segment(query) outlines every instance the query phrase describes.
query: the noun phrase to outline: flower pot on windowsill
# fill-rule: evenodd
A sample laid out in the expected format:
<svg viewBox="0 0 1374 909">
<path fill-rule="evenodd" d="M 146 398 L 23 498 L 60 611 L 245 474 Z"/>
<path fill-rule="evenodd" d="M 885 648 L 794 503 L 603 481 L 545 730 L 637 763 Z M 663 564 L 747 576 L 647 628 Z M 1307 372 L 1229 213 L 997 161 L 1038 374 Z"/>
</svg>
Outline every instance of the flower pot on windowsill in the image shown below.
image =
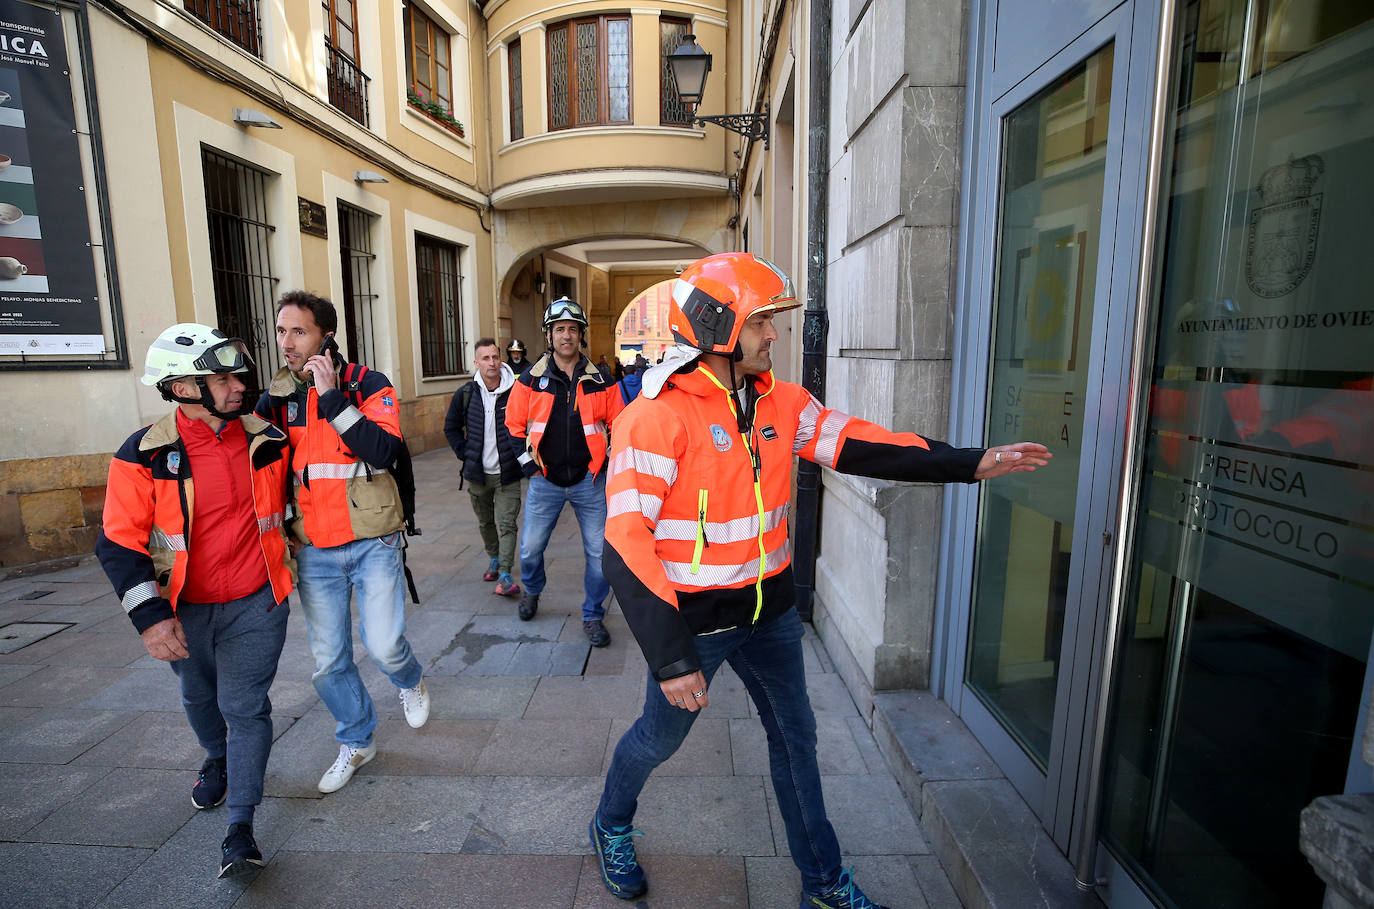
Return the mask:
<svg viewBox="0 0 1374 909">
<path fill-rule="evenodd" d="M 421 114 L 442 127 L 460 137 L 465 137 L 465 131 L 461 123 L 446 118 L 427 109 L 421 104 L 411 101 L 409 106 L 413 110 Z"/>
</svg>

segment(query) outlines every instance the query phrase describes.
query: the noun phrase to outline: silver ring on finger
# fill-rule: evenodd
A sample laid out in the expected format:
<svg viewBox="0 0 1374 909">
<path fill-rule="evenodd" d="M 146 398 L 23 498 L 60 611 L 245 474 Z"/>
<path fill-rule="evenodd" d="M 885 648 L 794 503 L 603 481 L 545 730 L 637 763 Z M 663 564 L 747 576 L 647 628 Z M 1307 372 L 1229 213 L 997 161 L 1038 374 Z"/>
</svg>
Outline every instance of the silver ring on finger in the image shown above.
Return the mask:
<svg viewBox="0 0 1374 909">
<path fill-rule="evenodd" d="M 700 691 L 691 693 L 693 697 L 698 699 L 704 696 L 706 692 L 704 690 Z"/>
<path fill-rule="evenodd" d="M 674 703 L 679 704 L 683 704 L 685 700 L 681 699 L 676 699 L 675 698 Z"/>
<path fill-rule="evenodd" d="M 1002 452 L 998 451 L 994 453 L 995 457 L 995 463 L 1000 465 L 1002 457 Z"/>
</svg>

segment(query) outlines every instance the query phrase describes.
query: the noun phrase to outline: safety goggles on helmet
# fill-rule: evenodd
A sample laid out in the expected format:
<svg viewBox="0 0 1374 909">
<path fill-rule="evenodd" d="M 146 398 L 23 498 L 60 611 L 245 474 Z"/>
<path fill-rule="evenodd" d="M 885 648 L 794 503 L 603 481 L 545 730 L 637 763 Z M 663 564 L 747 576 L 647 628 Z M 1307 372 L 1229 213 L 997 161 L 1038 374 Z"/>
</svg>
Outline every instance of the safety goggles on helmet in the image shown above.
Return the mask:
<svg viewBox="0 0 1374 909">
<path fill-rule="evenodd" d="M 580 305 L 565 296 L 555 300 L 549 304 L 544 314 L 543 325 L 546 329 L 552 326 L 556 321 L 574 321 L 585 327 L 589 324 L 584 311 Z"/>
<path fill-rule="evenodd" d="M 196 370 L 212 374 L 222 374 L 248 371 L 252 367 L 253 361 L 247 350 L 246 344 L 241 339 L 229 338 L 209 348 L 192 362 Z"/>
</svg>

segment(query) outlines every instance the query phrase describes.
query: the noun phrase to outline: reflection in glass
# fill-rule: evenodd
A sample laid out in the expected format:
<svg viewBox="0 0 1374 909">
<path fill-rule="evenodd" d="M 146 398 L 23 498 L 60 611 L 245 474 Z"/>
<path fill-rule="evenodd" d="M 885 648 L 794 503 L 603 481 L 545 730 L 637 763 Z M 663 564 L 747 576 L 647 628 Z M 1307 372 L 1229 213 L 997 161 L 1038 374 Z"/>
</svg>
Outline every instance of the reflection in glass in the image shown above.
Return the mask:
<svg viewBox="0 0 1374 909">
<path fill-rule="evenodd" d="M 1110 104 L 1113 48 L 1109 45 L 1004 118 L 1002 188 L 995 289 L 995 325 L 985 438 L 988 446 L 1032 438 L 1051 446 L 1056 459 L 1030 483 L 1017 474 L 982 490 L 967 683 L 1043 769 L 1048 760 L 1069 576 L 1082 430 L 1082 404 L 1087 385 Z"/>
<path fill-rule="evenodd" d="M 1293 907 L 1321 905 L 1322 887 L 1298 849 L 1298 813 L 1316 796 L 1344 791 L 1374 626 L 1374 321 L 1368 295 L 1374 276 L 1366 215 L 1374 206 L 1374 94 L 1374 30 L 1368 2 L 1269 3 L 1227 0 L 1186 4 L 1181 14 L 1174 89 L 1173 145 L 1163 214 L 1157 286 L 1157 338 L 1123 647 L 1111 722 L 1104 834 L 1114 853 L 1161 899 L 1179 907 Z"/>
</svg>

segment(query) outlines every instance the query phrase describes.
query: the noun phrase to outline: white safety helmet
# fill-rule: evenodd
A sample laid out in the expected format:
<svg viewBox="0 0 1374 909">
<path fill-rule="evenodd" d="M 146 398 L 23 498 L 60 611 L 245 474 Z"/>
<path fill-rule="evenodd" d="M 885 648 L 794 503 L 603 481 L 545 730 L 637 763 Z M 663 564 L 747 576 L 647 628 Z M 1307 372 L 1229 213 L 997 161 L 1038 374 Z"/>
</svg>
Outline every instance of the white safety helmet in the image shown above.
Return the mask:
<svg viewBox="0 0 1374 909">
<path fill-rule="evenodd" d="M 163 331 L 151 345 L 145 359 L 145 373 L 141 379 L 143 384 L 157 387 L 165 400 L 206 406 L 215 415 L 226 419 L 239 415 L 242 411 L 231 414 L 221 413 L 215 409 L 212 396 L 202 377 L 207 375 L 250 372 L 253 364 L 245 343 L 239 339 L 227 337 L 217 329 L 197 323 L 180 323 Z M 177 379 L 193 378 L 201 393 L 199 398 L 179 397 L 172 392 L 171 386 Z"/>
</svg>

